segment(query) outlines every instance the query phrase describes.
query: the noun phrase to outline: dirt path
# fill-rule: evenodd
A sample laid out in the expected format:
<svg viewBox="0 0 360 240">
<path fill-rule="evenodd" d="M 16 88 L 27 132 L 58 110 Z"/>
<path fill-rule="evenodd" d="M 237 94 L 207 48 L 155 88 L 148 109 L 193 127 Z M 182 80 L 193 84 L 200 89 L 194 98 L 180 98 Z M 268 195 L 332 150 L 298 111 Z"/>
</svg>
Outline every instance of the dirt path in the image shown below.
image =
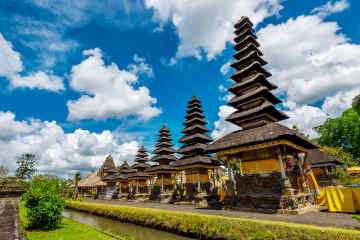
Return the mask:
<svg viewBox="0 0 360 240">
<path fill-rule="evenodd" d="M 116 200 L 111 201 L 101 200 L 85 200 L 83 201 L 98 203 L 118 205 L 139 207 L 144 208 L 151 208 L 169 210 L 178 211 L 182 211 L 205 214 L 238 218 L 243 218 L 256 219 L 278 221 L 297 223 L 314 225 L 319 226 L 336 227 L 352 229 L 360 228 L 360 224 L 356 220 L 352 218 L 352 214 L 340 213 L 328 213 L 325 209 L 319 212 L 313 212 L 300 215 L 290 215 L 264 214 L 260 213 L 246 212 L 223 210 L 217 210 L 200 208 L 195 206 L 189 205 L 177 205 L 145 202 L 132 202 Z"/>
</svg>

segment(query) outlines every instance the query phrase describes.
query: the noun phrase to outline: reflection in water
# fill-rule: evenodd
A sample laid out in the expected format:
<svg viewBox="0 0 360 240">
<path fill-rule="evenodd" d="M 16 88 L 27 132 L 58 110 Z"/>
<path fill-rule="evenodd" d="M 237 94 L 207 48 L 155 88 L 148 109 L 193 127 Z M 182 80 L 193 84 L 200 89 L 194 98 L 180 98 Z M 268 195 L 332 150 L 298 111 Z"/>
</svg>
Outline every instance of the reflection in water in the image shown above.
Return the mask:
<svg viewBox="0 0 360 240">
<path fill-rule="evenodd" d="M 124 223 L 112 219 L 94 215 L 87 213 L 71 210 L 68 209 L 63 212 L 63 216 L 74 220 L 78 222 L 92 226 L 103 230 L 107 230 L 116 234 L 123 235 L 130 237 L 134 237 L 137 240 L 188 240 L 192 238 L 184 237 L 174 234 L 149 228 L 136 225 L 128 223 Z"/>
</svg>

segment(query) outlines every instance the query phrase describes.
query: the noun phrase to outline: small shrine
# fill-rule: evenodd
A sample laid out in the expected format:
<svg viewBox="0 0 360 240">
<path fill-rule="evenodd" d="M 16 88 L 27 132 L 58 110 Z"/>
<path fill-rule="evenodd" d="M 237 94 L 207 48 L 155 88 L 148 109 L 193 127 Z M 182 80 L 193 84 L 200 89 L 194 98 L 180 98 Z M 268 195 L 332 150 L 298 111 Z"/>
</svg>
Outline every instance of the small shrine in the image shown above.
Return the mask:
<svg viewBox="0 0 360 240">
<path fill-rule="evenodd" d="M 151 175 L 145 172 L 145 169 L 152 167 L 146 163 L 149 161 L 148 156 L 147 150 L 146 150 L 143 145 L 138 151 L 135 161 L 137 163 L 131 167 L 131 169 L 136 171 L 128 174 L 127 173 L 127 178 L 129 182 L 130 191 L 128 199 L 145 199 L 149 194 L 149 185 L 151 177 Z"/>
<path fill-rule="evenodd" d="M 340 185 L 340 181 L 337 175 L 338 175 L 337 172 L 336 167 L 339 167 L 343 165 L 343 163 L 334 157 L 330 155 L 326 152 L 324 152 L 318 149 L 313 149 L 309 151 L 308 150 L 307 157 L 308 155 L 309 164 L 311 164 L 311 168 L 316 178 L 319 187 L 333 186 Z"/>
<path fill-rule="evenodd" d="M 119 173 L 114 177 L 116 182 L 116 184 L 118 187 L 118 198 L 120 199 L 124 199 L 128 197 L 129 193 L 129 183 L 128 174 L 133 172 L 130 167 L 126 160 L 119 168 Z"/>
<path fill-rule="evenodd" d="M 206 150 L 207 153 L 216 153 L 216 157 L 231 169 L 224 203 L 228 208 L 267 212 L 285 212 L 300 213 L 316 209 L 316 195 L 315 191 L 316 181 L 311 171 L 307 155 L 308 151 L 318 147 L 296 131 L 276 123 L 289 117 L 275 107 L 275 105 L 281 103 L 280 99 L 270 92 L 278 87 L 266 79 L 272 75 L 264 67 L 267 63 L 262 57 L 262 52 L 257 48 L 261 45 L 257 42 L 252 23 L 247 17 L 242 17 L 235 25 L 235 61 L 230 66 L 236 70 L 230 77 L 235 83 L 227 90 L 235 95 L 227 103 L 237 110 L 228 116 L 226 120 L 242 128 L 219 139 L 208 146 Z"/>
<path fill-rule="evenodd" d="M 215 186 L 214 179 L 210 176 L 215 176 L 216 169 L 220 166 L 220 162 L 206 154 L 204 151 L 208 143 L 213 140 L 206 134 L 210 130 L 204 126 L 208 123 L 204 120 L 205 116 L 201 107 L 200 100 L 194 95 L 188 104 L 187 114 L 185 117 L 186 121 L 182 124 L 186 126 L 182 131 L 185 135 L 178 141 L 184 145 L 176 151 L 183 156 L 171 165 L 179 171 L 185 172 L 185 197 L 182 193 L 179 199 L 190 201 L 202 201 L 213 189 L 210 185 Z M 180 176 L 181 180 L 184 178 Z"/>
<path fill-rule="evenodd" d="M 173 148 L 174 145 L 170 142 L 172 141 L 170 131 L 164 124 L 163 127 L 159 131 L 157 143 L 155 146 L 157 148 L 151 153 L 155 155 L 151 160 L 158 164 L 151 167 L 152 168 L 147 168 L 145 171 L 153 176 L 155 181 L 153 184 L 150 197 L 151 200 L 158 200 L 168 202 L 170 201 L 174 190 L 175 177 L 177 170 L 169 164 L 179 159 L 173 155 L 177 152 Z"/>
<path fill-rule="evenodd" d="M 106 183 L 106 187 L 100 187 L 99 192 L 98 190 L 99 196 L 97 196 L 101 199 L 113 199 L 116 195 L 117 190 L 115 181 L 113 179 L 114 175 L 118 173 L 118 169 L 117 171 L 113 158 L 110 154 L 105 160 L 103 164 L 98 171 L 97 176 L 99 176 L 100 177 L 102 181 Z"/>
</svg>

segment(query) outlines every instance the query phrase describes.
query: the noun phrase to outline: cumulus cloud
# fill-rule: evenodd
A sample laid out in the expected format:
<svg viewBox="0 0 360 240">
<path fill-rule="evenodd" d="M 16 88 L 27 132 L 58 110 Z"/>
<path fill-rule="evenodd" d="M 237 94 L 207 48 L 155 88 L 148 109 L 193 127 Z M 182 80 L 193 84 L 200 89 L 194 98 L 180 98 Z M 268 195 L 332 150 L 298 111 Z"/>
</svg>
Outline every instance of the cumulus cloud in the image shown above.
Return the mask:
<svg viewBox="0 0 360 240">
<path fill-rule="evenodd" d="M 358 77 L 360 73 L 360 45 L 351 43 L 349 39 L 339 32 L 340 29 L 336 22 L 327 22 L 316 15 L 303 15 L 293 19 L 292 17 L 284 23 L 276 25 L 271 24 L 258 31 L 259 41 L 262 45 L 265 59 L 270 63 L 270 69 L 273 74 L 272 80 L 278 85 L 281 91 L 286 93 L 288 100 L 301 104 L 309 104 L 324 100 L 325 97 L 332 95 L 341 90 L 349 90 L 359 85 L 360 81 Z"/>
<path fill-rule="evenodd" d="M 27 121 L 19 121 L 15 120 L 15 114 L 11 112 L 0 112 L 0 150 L 2 153 L 2 159 L 0 163 L 10 168 L 11 172 L 15 170 L 17 157 L 24 153 L 34 153 L 37 157 L 38 161 L 37 166 L 39 173 L 51 173 L 64 176 L 71 175 L 78 171 L 80 171 L 85 174 L 92 170 L 97 169 L 103 162 L 108 154 L 112 154 L 117 165 L 121 164 L 125 160 L 132 161 L 141 143 L 135 140 L 119 143 L 111 131 L 104 131 L 100 133 L 94 133 L 87 130 L 78 129 L 70 133 L 65 133 L 63 129 L 54 121 L 42 121 L 31 119 Z"/>
<path fill-rule="evenodd" d="M 215 127 L 211 134 L 211 137 L 216 140 L 226 135 L 227 134 L 240 129 L 242 128 L 238 127 L 238 126 L 226 121 L 226 117 L 233 113 L 233 112 L 237 110 L 229 106 L 223 105 L 224 106 L 220 106 L 219 109 L 218 115 L 219 119 L 213 123 Z"/>
<path fill-rule="evenodd" d="M 176 28 L 180 41 L 176 55 L 177 58 L 193 56 L 201 60 L 203 51 L 209 61 L 221 53 L 225 48 L 227 43 L 231 43 L 233 38 L 233 25 L 241 16 L 246 15 L 250 17 L 255 24 L 257 24 L 267 17 L 278 14 L 282 7 L 279 0 L 230 0 L 226 1 L 210 0 L 199 0 L 195 1 L 185 0 L 145 0 L 145 6 L 154 10 L 153 20 L 160 23 L 160 28 L 166 23 L 171 22 Z"/>
<path fill-rule="evenodd" d="M 316 13 L 317 15 L 321 17 L 325 17 L 333 13 L 336 13 L 341 12 L 347 8 L 348 8 L 350 4 L 349 4 L 347 0 L 342 0 L 332 3 L 332 1 L 327 2 L 325 5 L 318 7 L 312 10 L 312 13 Z"/>
<path fill-rule="evenodd" d="M 231 68 L 231 66 L 230 66 L 232 62 L 233 61 L 228 61 L 230 62 L 227 62 L 223 65 L 222 66 L 220 69 L 220 72 L 224 75 L 225 75 L 230 72 Z"/>
<path fill-rule="evenodd" d="M 23 87 L 34 89 L 34 88 L 54 91 L 64 90 L 63 80 L 59 77 L 52 74 L 46 74 L 45 72 L 41 71 L 23 76 L 19 73 L 23 71 L 23 66 L 20 53 L 14 50 L 12 44 L 4 38 L 0 32 L 0 58 L 5 59 L 0 67 L 0 76 L 6 77 L 9 81 L 12 88 Z"/>
<path fill-rule="evenodd" d="M 151 78 L 154 77 L 153 71 L 151 65 L 147 64 L 145 58 L 142 58 L 135 54 L 133 58 L 133 60 L 136 62 L 132 64 L 129 64 L 127 68 L 129 69 L 129 71 L 136 75 L 139 75 L 144 74 L 149 77 Z"/>
<path fill-rule="evenodd" d="M 161 110 L 153 106 L 158 100 L 150 96 L 149 89 L 143 86 L 135 87 L 138 82 L 138 76 L 131 72 L 124 70 L 120 70 L 116 64 L 105 65 L 102 57 L 102 53 L 100 49 L 95 49 L 85 50 L 83 53 L 87 58 L 79 64 L 72 67 L 70 85 L 73 89 L 84 94 L 79 99 L 67 101 L 67 104 L 69 112 L 68 119 L 72 121 L 87 119 L 104 120 L 112 117 L 121 118 L 133 115 L 138 117 L 143 120 L 147 120 L 160 114 Z"/>
</svg>

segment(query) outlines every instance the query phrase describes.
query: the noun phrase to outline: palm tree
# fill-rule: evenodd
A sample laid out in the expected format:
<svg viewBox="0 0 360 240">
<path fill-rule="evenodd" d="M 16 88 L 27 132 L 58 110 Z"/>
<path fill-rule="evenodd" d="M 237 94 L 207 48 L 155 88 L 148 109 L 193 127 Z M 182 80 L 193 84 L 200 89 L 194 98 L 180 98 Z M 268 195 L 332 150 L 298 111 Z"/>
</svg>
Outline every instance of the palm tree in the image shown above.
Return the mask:
<svg viewBox="0 0 360 240">
<path fill-rule="evenodd" d="M 79 194 L 78 183 L 81 179 L 81 175 L 80 172 L 77 172 L 75 175 L 74 179 L 75 185 L 75 191 L 74 196 L 75 194 L 75 199 L 77 199 Z"/>
</svg>

